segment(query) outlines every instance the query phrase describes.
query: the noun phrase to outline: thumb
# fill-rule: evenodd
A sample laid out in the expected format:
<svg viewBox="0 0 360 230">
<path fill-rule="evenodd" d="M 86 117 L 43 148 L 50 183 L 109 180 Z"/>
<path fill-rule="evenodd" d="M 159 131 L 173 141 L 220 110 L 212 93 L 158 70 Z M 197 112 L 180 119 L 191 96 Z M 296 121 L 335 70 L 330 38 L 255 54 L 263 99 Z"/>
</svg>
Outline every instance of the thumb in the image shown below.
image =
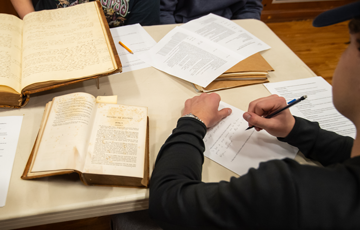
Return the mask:
<svg viewBox="0 0 360 230">
<path fill-rule="evenodd" d="M 243 115 L 243 118 L 249 123 L 249 127 L 252 126 L 254 126 L 258 128 L 265 129 L 266 129 L 268 125 L 267 126 L 268 119 L 261 117 L 254 113 L 245 112 Z"/>
<path fill-rule="evenodd" d="M 221 118 L 222 119 L 228 116 L 232 113 L 232 110 L 229 108 L 225 108 L 221 109 L 219 112 L 218 110 L 218 114 Z"/>
</svg>

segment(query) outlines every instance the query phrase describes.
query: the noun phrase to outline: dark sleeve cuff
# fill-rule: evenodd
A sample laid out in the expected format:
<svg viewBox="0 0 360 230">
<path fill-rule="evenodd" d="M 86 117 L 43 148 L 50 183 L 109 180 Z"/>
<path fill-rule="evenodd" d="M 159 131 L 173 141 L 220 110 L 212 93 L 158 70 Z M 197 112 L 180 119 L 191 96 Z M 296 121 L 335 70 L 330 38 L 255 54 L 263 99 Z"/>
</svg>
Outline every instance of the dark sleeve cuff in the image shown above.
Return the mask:
<svg viewBox="0 0 360 230">
<path fill-rule="evenodd" d="M 307 157 L 314 160 L 318 161 L 325 166 L 336 163 L 340 163 L 344 161 L 350 157 L 351 151 L 353 144 L 353 139 L 349 137 L 342 136 L 334 132 L 328 131 L 320 128 L 319 124 L 316 122 L 312 122 L 305 119 L 294 116 L 295 120 L 295 124 L 293 128 L 289 134 L 286 138 L 278 138 L 278 140 L 289 143 L 289 144 L 299 148 L 300 151 Z"/>
<path fill-rule="evenodd" d="M 296 142 L 297 139 L 306 132 L 306 133 L 310 132 L 314 132 L 315 130 L 320 128 L 317 122 L 311 122 L 302 118 L 301 118 L 294 116 L 295 119 L 295 123 L 293 128 L 287 137 L 283 138 L 279 137 L 277 138 L 279 141 L 286 142 L 290 144 Z M 305 126 L 307 129 L 302 130 Z M 309 123 L 311 123 L 313 124 L 309 126 Z"/>
</svg>

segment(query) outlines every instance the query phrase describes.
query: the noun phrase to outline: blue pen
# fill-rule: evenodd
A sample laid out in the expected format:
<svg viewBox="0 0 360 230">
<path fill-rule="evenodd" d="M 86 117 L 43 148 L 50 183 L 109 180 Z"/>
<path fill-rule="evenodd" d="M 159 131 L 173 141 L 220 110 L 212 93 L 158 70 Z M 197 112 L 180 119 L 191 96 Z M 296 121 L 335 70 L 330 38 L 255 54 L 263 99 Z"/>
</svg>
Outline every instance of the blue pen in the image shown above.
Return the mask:
<svg viewBox="0 0 360 230">
<path fill-rule="evenodd" d="M 297 100 L 295 99 L 294 99 L 290 101 L 286 104 L 289 104 Z"/>
<path fill-rule="evenodd" d="M 265 117 L 266 118 L 270 118 L 276 115 L 286 109 L 289 108 L 294 105 L 300 102 L 301 101 L 306 99 L 308 97 L 305 95 L 301 97 L 300 98 L 295 100 L 295 99 L 290 101 L 289 103 L 288 101 L 288 105 L 281 109 L 276 111 L 275 112 L 270 114 Z M 246 130 L 256 127 L 254 126 L 250 127 L 249 126 Z"/>
</svg>

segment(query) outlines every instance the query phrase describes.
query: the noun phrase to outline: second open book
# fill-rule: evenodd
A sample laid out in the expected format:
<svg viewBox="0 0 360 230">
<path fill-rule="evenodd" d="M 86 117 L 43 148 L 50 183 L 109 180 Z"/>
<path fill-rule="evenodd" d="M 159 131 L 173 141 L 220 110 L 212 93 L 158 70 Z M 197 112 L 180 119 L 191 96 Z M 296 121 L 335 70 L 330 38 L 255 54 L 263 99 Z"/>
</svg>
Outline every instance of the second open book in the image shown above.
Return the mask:
<svg viewBox="0 0 360 230">
<path fill-rule="evenodd" d="M 75 93 L 57 97 L 46 105 L 38 136 L 22 177 L 24 179 L 31 179 L 48 176 L 77 172 L 84 183 L 90 185 L 108 185 L 147 186 L 149 177 L 148 164 L 147 108 L 143 107 L 129 106 L 115 104 L 101 103 L 88 93 Z"/>
</svg>

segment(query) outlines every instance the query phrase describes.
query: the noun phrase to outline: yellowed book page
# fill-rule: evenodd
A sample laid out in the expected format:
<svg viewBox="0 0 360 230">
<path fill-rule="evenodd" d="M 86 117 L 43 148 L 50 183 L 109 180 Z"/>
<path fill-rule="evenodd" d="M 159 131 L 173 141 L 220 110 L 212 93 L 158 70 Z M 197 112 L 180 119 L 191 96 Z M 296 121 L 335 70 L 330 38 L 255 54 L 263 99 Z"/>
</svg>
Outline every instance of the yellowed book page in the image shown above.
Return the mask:
<svg viewBox="0 0 360 230">
<path fill-rule="evenodd" d="M 20 94 L 21 90 L 20 78 L 21 76 L 21 59 L 22 39 L 23 21 L 16 17 L 16 16 L 4 14 L 0 14 L 0 85 L 4 85 L 12 88 Z"/>
<path fill-rule="evenodd" d="M 77 79 L 109 72 L 115 69 L 108 47 L 107 41 L 105 37 L 96 7 L 96 2 L 90 2 L 62 9 L 38 11 L 25 16 L 24 21 L 24 41 L 22 81 L 22 88 L 37 82 L 44 82 L 52 80 L 62 80 Z"/>
<path fill-rule="evenodd" d="M 53 100 L 51 109 L 37 153 L 34 164 L 32 168 L 32 172 L 55 170 L 72 169 L 80 171 L 83 167 L 87 148 L 87 141 L 90 135 L 91 126 L 95 107 L 95 99 L 92 95 L 85 93 L 75 93 L 66 95 L 53 98 Z"/>
<path fill-rule="evenodd" d="M 110 104 L 97 104 L 96 113 L 89 143 L 88 153 L 86 159 L 85 167 L 83 171 L 85 173 L 112 175 L 117 175 L 142 178 L 144 174 L 144 160 L 146 137 L 147 115 L 147 108 L 143 107 L 126 106 Z"/>
</svg>

